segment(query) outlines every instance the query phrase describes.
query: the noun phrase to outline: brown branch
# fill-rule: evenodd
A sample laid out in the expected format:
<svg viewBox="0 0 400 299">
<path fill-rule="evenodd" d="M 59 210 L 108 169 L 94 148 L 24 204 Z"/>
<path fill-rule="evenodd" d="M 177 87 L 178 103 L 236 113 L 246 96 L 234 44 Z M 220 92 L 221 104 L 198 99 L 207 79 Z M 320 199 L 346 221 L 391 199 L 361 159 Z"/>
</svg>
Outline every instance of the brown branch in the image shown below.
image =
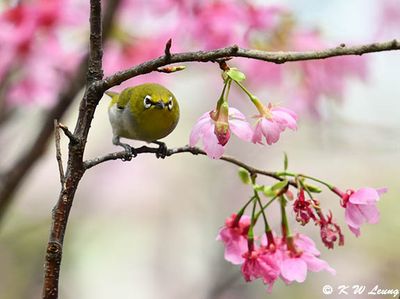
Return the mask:
<svg viewBox="0 0 400 299">
<path fill-rule="evenodd" d="M 221 58 L 240 57 L 255 59 L 278 64 L 289 62 L 309 60 L 317 60 L 340 56 L 357 55 L 386 51 L 400 50 L 400 43 L 397 39 L 385 42 L 367 44 L 358 46 L 348 47 L 343 44 L 337 47 L 319 51 L 293 52 L 272 52 L 239 48 L 237 45 L 235 45 L 224 48 L 208 51 L 202 51 L 181 53 L 171 54 L 171 56 L 164 55 L 152 60 L 148 61 L 126 70 L 118 72 L 104 79 L 101 84 L 104 91 L 123 82 L 133 77 L 143 74 L 149 73 L 169 64 L 187 62 L 214 62 Z"/>
<path fill-rule="evenodd" d="M 285 179 L 280 176 L 275 172 L 267 171 L 253 167 L 233 157 L 227 156 L 223 156 L 219 159 L 221 160 L 245 169 L 252 175 L 257 174 L 267 176 L 275 179 L 281 181 Z M 97 165 L 107 161 L 116 160 L 126 160 L 126 151 L 121 151 L 112 153 L 92 159 L 84 161 L 85 171 Z M 168 149 L 166 155 L 168 157 L 176 154 L 183 153 L 190 153 L 193 155 L 200 155 L 207 156 L 206 152 L 197 147 L 184 146 L 179 148 Z M 143 147 L 135 148 L 135 154 L 137 155 L 147 153 L 156 154 L 160 149 L 146 146 L 141 146 Z M 297 184 L 294 180 L 289 180 L 289 184 L 297 188 Z"/>
<path fill-rule="evenodd" d="M 90 0 L 90 32 L 89 55 L 88 70 L 87 79 L 89 84 L 97 80 L 101 80 L 103 76 L 102 63 L 103 52 L 102 41 L 102 24 L 101 17 L 102 19 L 101 10 L 101 0 Z"/>
<path fill-rule="evenodd" d="M 90 0 L 90 47 L 88 63 L 88 70 L 86 78 L 87 86 L 84 96 L 80 104 L 79 113 L 75 129 L 73 134 L 68 134 L 74 138 L 70 140 L 68 149 L 69 153 L 65 178 L 65 183 L 61 188 L 59 198 L 53 210 L 52 224 L 46 252 L 42 298 L 47 299 L 57 299 L 58 295 L 59 279 L 64 238 L 70 212 L 76 190 L 85 170 L 83 163 L 83 156 L 90 126 L 97 105 L 103 93 L 97 86 L 96 81 L 101 80 L 103 75 L 102 64 L 102 33 L 101 10 L 101 0 Z M 119 5 L 111 2 L 121 2 L 119 1 L 110 1 L 114 11 Z"/>
</svg>

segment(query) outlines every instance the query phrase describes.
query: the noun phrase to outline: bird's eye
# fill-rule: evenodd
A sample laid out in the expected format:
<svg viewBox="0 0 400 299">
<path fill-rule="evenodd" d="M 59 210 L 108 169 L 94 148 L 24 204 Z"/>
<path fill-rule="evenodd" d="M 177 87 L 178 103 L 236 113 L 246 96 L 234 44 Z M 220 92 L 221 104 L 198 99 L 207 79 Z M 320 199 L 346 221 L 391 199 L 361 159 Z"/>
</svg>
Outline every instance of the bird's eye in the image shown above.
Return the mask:
<svg viewBox="0 0 400 299">
<path fill-rule="evenodd" d="M 170 110 L 171 111 L 173 107 L 173 102 L 172 97 L 170 97 L 168 102 L 167 105 L 168 110 Z"/>
<path fill-rule="evenodd" d="M 151 107 L 153 103 L 152 104 L 152 99 L 150 95 L 146 95 L 144 99 L 144 107 L 147 109 Z"/>
</svg>

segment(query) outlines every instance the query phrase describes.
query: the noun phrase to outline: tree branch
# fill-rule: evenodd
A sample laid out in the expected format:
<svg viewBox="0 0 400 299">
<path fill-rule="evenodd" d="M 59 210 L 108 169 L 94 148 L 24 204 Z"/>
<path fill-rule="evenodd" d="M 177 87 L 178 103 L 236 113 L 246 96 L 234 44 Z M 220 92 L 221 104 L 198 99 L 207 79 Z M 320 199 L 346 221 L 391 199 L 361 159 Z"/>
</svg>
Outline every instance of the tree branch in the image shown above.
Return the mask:
<svg viewBox="0 0 400 299">
<path fill-rule="evenodd" d="M 103 90 L 106 90 L 138 75 L 149 73 L 169 64 L 187 62 L 214 62 L 218 59 L 232 57 L 241 57 L 255 59 L 278 64 L 289 62 L 309 60 L 317 60 L 340 56 L 357 55 L 386 51 L 400 50 L 400 42 L 394 38 L 394 40 L 380 43 L 374 43 L 357 46 L 348 47 L 343 44 L 337 47 L 319 51 L 293 52 L 272 52 L 239 48 L 237 45 L 209 51 L 203 51 L 169 54 L 167 53 L 155 59 L 148 61 L 126 70 L 118 72 L 104 79 L 101 83 Z"/>
<path fill-rule="evenodd" d="M 265 171 L 251 166 L 233 157 L 227 156 L 223 156 L 219 159 L 221 160 L 245 169 L 251 174 L 249 175 L 257 174 L 267 176 L 275 179 L 281 181 L 285 180 L 275 172 Z M 107 161 L 116 160 L 126 160 L 126 151 L 121 151 L 112 153 L 92 159 L 84 161 L 85 171 L 97 165 Z M 168 157 L 176 154 L 183 153 L 190 153 L 193 155 L 201 155 L 205 156 L 207 155 L 204 151 L 197 147 L 184 146 L 179 148 L 168 149 L 166 155 Z M 160 149 L 146 146 L 141 146 L 143 147 L 135 148 L 135 153 L 136 155 L 147 153 L 156 154 Z M 294 180 L 289 180 L 289 184 L 297 188 L 297 184 Z"/>
<path fill-rule="evenodd" d="M 103 52 L 102 41 L 102 35 L 101 4 L 101 0 L 90 0 L 90 32 L 89 55 L 88 70 L 87 79 L 89 84 L 97 80 L 101 80 L 103 76 L 102 63 Z"/>
<path fill-rule="evenodd" d="M 59 279 L 62 255 L 63 243 L 69 216 L 76 190 L 85 170 L 83 163 L 83 157 L 90 125 L 93 118 L 96 107 L 103 93 L 97 86 L 95 82 L 102 79 L 103 74 L 102 65 L 102 32 L 101 9 L 101 0 L 90 0 L 90 49 L 88 63 L 88 71 L 86 77 L 87 87 L 83 98 L 80 104 L 79 113 L 73 136 L 70 140 L 68 150 L 69 154 L 65 178 L 65 184 L 61 186 L 61 191 L 57 202 L 53 210 L 52 224 L 46 252 L 42 298 L 47 299 L 57 299 L 58 295 Z M 111 2 L 121 2 L 119 1 L 110 1 L 114 13 L 118 5 Z M 109 17 L 109 22 L 113 19 Z"/>
</svg>

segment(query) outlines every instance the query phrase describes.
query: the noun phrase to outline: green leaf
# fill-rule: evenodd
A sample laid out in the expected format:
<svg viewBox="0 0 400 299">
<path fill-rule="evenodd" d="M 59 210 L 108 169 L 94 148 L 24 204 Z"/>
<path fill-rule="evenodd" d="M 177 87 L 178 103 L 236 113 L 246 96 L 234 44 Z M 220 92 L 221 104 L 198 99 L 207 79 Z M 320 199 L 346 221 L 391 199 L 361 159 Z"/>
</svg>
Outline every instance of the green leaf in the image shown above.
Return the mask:
<svg viewBox="0 0 400 299">
<path fill-rule="evenodd" d="M 319 188 L 319 187 L 307 184 L 304 184 L 305 188 L 310 192 L 315 193 L 321 193 L 322 191 L 323 190 Z"/>
<path fill-rule="evenodd" d="M 282 181 L 281 181 L 273 185 L 271 188 L 273 191 L 278 191 L 282 189 L 288 185 L 288 180 L 284 180 Z"/>
<path fill-rule="evenodd" d="M 259 185 L 253 185 L 254 190 L 258 192 L 262 192 L 266 197 L 272 197 L 276 196 L 277 192 L 273 191 L 271 186 Z"/>
<path fill-rule="evenodd" d="M 284 154 L 284 170 L 285 172 L 288 168 L 288 157 L 285 151 Z"/>
<path fill-rule="evenodd" d="M 277 193 L 273 191 L 271 186 L 263 186 L 263 190 L 262 191 L 265 196 L 270 197 L 274 197 L 276 194 Z"/>
<path fill-rule="evenodd" d="M 246 77 L 244 73 L 235 68 L 231 68 L 225 73 L 233 80 L 239 82 L 244 81 Z"/>
<path fill-rule="evenodd" d="M 240 178 L 244 184 L 250 184 L 251 182 L 250 176 L 248 171 L 247 170 L 243 168 L 239 168 L 238 174 Z"/>
</svg>

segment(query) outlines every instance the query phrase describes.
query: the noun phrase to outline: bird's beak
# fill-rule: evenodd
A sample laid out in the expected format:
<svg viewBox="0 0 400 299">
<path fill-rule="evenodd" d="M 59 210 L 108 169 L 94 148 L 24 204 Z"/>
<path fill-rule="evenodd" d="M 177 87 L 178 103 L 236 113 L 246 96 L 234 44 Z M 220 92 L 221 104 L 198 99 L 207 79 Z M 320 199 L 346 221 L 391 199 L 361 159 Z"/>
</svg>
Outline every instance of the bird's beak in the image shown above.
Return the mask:
<svg viewBox="0 0 400 299">
<path fill-rule="evenodd" d="M 165 103 L 163 101 L 159 101 L 155 103 L 154 106 L 160 109 L 164 109 L 165 107 Z"/>
</svg>

